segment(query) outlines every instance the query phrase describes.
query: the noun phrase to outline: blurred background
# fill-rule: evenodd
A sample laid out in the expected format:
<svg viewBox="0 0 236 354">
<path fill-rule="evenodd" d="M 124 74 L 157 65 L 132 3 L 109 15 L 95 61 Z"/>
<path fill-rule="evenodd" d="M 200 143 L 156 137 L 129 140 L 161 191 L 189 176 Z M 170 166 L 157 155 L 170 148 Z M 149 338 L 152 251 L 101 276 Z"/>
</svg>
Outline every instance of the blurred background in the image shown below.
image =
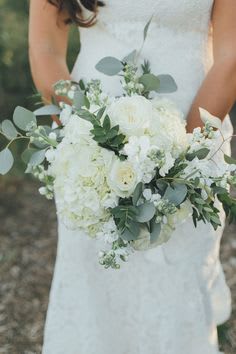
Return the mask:
<svg viewBox="0 0 236 354">
<path fill-rule="evenodd" d="M 38 194 L 38 183 L 25 174 L 20 159 L 20 155 L 24 147 L 12 145 L 18 157 L 14 168 L 9 176 L 0 178 L 0 354 L 41 354 L 42 337 L 49 292 L 56 252 L 57 237 L 55 208 L 53 203 L 46 200 Z M 18 105 L 31 109 L 35 109 L 37 100 L 35 96 L 36 92 L 30 74 L 28 59 L 27 31 L 28 23 L 28 0 L 0 0 L 0 120 L 11 119 L 14 109 Z M 228 283 L 232 291 L 233 303 L 233 312 L 230 320 L 224 325 L 219 327 L 219 333 L 221 348 L 227 354 L 236 354 L 236 225 L 227 226 L 224 233 L 221 250 L 221 256 Z M 68 64 L 71 69 L 78 53 L 79 45 L 79 37 L 77 28 L 71 27 L 68 55 Z M 234 109 L 231 116 L 236 127 L 236 109 Z M 236 157 L 236 139 L 233 144 L 233 153 Z M 4 141 L 0 139 L 0 147 Z"/>
</svg>

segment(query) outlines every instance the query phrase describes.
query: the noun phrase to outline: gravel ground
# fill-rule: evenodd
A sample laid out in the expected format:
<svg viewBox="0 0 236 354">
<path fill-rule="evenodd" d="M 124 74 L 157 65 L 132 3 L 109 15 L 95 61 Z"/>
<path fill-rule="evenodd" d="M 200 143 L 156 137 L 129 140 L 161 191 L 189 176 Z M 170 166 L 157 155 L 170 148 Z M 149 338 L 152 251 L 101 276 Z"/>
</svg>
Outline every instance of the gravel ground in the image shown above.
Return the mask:
<svg viewBox="0 0 236 354">
<path fill-rule="evenodd" d="M 37 354 L 41 353 L 43 327 L 48 300 L 48 296 L 55 258 L 56 248 L 56 217 L 54 204 L 46 200 L 37 193 L 38 186 L 36 182 L 24 179 L 9 179 L 0 181 L 0 229 L 1 233 L 0 262 L 0 354 Z M 230 320 L 219 329 L 222 347 L 226 354 L 236 353 L 236 241 L 235 237 L 236 227 L 231 226 L 226 228 L 222 243 L 221 256 L 229 286 L 231 287 L 233 299 L 233 312 Z"/>
</svg>

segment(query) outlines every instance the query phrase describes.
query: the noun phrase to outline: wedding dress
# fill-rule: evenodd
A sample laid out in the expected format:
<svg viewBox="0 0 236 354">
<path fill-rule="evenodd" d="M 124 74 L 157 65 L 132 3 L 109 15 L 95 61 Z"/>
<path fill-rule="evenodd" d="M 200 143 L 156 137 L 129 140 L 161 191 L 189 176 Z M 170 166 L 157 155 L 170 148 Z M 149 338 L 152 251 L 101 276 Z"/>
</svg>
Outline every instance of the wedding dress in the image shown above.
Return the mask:
<svg viewBox="0 0 236 354">
<path fill-rule="evenodd" d="M 219 354 L 216 326 L 228 318 L 231 310 L 230 295 L 219 260 L 219 246 L 222 233 L 222 227 L 215 232 L 211 226 L 200 223 L 196 230 L 190 217 L 185 223 L 178 227 L 167 244 L 148 251 L 140 251 L 130 257 L 129 262 L 123 263 L 120 270 L 106 270 L 97 262 L 97 253 L 101 246 L 100 241 L 95 242 L 79 231 L 70 231 L 59 221 L 59 232 L 58 251 L 46 322 L 43 351 L 45 354 Z M 152 71 L 157 74 L 169 73 L 174 77 L 178 86 L 178 92 L 167 95 L 187 114 L 195 95 L 212 63 L 212 41 L 210 23 L 213 0 L 121 0 L 106 0 L 104 9 L 100 7 L 97 24 L 89 29 L 81 29 L 81 52 L 73 69 L 72 76 L 75 80 L 97 78 L 101 78 L 105 91 L 116 95 L 120 93 L 119 77 L 107 77 L 96 71 L 95 64 L 104 56 L 111 55 L 121 59 L 130 52 L 141 45 L 144 26 L 154 13 L 153 19 L 141 57 L 150 60 Z M 224 135 L 232 135 L 232 127 L 228 115 L 223 122 Z M 223 146 L 229 154 L 229 143 Z M 222 212 L 222 222 L 224 225 L 224 216 Z"/>
</svg>

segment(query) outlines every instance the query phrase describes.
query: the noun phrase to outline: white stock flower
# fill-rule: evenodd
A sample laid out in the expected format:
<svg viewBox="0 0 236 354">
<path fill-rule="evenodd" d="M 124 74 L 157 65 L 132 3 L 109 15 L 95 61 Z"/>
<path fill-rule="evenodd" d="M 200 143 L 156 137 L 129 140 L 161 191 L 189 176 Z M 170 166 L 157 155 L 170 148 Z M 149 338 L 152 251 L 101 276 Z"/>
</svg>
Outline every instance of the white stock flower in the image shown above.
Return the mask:
<svg viewBox="0 0 236 354">
<path fill-rule="evenodd" d="M 63 108 L 60 114 L 60 120 L 62 124 L 63 125 L 65 126 L 69 121 L 71 117 L 72 113 L 72 107 L 70 105 L 66 104 L 63 103 Z"/>
<path fill-rule="evenodd" d="M 51 163 L 53 162 L 55 158 L 56 152 L 54 148 L 51 148 L 47 150 L 45 154 L 45 156 L 48 162 Z"/>
<path fill-rule="evenodd" d="M 174 165 L 175 160 L 168 151 L 166 154 L 165 152 L 165 156 L 163 160 L 163 163 L 159 171 L 160 175 L 164 177 Z"/>
<path fill-rule="evenodd" d="M 152 160 L 148 155 L 152 147 L 150 144 L 150 138 L 147 136 L 135 137 L 137 136 L 131 136 L 128 141 L 125 145 L 123 149 L 123 153 L 129 157 L 126 159 L 132 163 L 135 169 L 138 176 L 138 180 L 142 181 L 144 183 L 149 183 L 155 175 L 155 164 Z"/>
<path fill-rule="evenodd" d="M 117 227 L 114 221 L 113 217 L 112 216 L 109 220 L 102 225 L 101 231 L 98 232 L 96 236 L 99 240 L 100 239 L 104 240 L 105 243 L 112 243 L 118 239 L 119 237 L 119 235 Z"/>
<path fill-rule="evenodd" d="M 131 195 L 135 188 L 138 182 L 137 179 L 137 174 L 135 169 L 131 162 L 127 161 L 121 161 L 117 158 L 115 158 L 112 164 L 110 172 L 108 176 L 108 183 L 110 187 L 118 196 L 123 197 L 127 197 Z"/>
<path fill-rule="evenodd" d="M 119 98 L 112 103 L 108 110 L 108 114 L 110 118 L 113 125 L 119 124 L 121 133 L 122 132 L 128 137 L 133 135 L 138 136 L 143 135 L 145 130 L 149 125 L 151 119 L 152 113 L 152 106 L 151 102 L 142 96 L 135 95 L 130 97 L 123 97 Z"/>
</svg>

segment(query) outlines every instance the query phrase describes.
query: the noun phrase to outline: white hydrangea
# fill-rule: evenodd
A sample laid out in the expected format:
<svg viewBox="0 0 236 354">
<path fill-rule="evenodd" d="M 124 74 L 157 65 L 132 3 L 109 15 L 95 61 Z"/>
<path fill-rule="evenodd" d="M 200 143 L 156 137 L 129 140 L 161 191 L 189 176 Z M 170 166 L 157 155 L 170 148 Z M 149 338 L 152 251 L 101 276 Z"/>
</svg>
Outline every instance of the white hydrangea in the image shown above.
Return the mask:
<svg viewBox="0 0 236 354">
<path fill-rule="evenodd" d="M 73 114 L 70 119 L 68 123 L 66 125 L 64 129 L 64 139 L 70 143 L 75 144 L 79 144 L 85 142 L 90 143 L 88 144 L 92 145 L 96 146 L 97 144 L 92 138 L 90 131 L 92 128 L 92 124 L 88 121 L 85 120 L 81 118 L 75 114 Z"/>
<path fill-rule="evenodd" d="M 79 142 L 75 143 L 75 131 L 73 136 L 68 134 L 72 133 L 71 129 L 68 129 L 64 138 L 57 148 L 55 159 L 51 166 L 50 171 L 55 178 L 54 187 L 58 212 L 66 225 L 70 228 L 83 228 L 91 236 L 95 236 L 98 230 L 100 223 L 106 221 L 109 214 L 103 204 L 104 198 L 110 193 L 110 189 L 107 183 L 107 175 L 110 170 L 113 157 L 113 152 L 102 148 L 96 144 L 92 144 L 92 138 L 90 141 L 88 136 L 78 134 Z"/>
</svg>

